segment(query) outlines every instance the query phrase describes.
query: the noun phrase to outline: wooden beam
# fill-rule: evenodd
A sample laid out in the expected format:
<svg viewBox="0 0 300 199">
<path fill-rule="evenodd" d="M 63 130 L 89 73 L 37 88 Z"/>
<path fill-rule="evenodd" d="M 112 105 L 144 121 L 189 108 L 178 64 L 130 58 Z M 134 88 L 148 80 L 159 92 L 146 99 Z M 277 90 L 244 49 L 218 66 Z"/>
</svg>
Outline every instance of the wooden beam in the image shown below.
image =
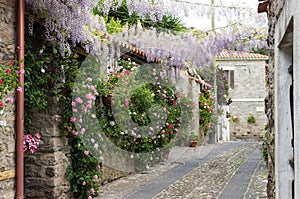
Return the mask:
<svg viewBox="0 0 300 199">
<path fill-rule="evenodd" d="M 0 172 L 0 181 L 7 180 L 5 179 L 10 179 L 15 177 L 15 170 L 7 170 L 9 171 Z"/>
</svg>

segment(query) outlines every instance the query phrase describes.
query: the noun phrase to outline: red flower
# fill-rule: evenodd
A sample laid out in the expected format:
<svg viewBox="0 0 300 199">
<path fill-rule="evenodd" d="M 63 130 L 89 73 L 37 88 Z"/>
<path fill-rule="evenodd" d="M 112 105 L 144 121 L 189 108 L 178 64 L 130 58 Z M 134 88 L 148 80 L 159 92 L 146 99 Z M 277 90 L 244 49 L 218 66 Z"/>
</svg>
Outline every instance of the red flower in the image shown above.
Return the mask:
<svg viewBox="0 0 300 199">
<path fill-rule="evenodd" d="M 0 78 L 0 84 L 4 83 L 3 82 L 2 78 L 1 80 Z"/>
<path fill-rule="evenodd" d="M 175 105 L 177 104 L 175 100 L 172 101 L 173 106 L 177 106 Z"/>
<path fill-rule="evenodd" d="M 7 75 L 11 75 L 11 70 L 8 68 L 6 68 L 6 71 Z"/>
<path fill-rule="evenodd" d="M 14 62 L 12 61 L 7 63 L 9 64 L 7 65 L 12 66 Z"/>
<path fill-rule="evenodd" d="M 0 99 L 0 108 L 4 107 L 3 106 L 3 103 Z"/>
</svg>

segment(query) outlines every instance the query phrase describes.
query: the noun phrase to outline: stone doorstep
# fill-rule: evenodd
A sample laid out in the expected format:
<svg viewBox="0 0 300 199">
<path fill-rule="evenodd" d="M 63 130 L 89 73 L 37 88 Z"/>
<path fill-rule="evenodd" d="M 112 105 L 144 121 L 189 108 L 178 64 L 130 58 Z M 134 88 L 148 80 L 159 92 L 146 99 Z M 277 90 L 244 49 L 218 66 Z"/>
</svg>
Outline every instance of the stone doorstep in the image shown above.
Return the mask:
<svg viewBox="0 0 300 199">
<path fill-rule="evenodd" d="M 8 171 L 0 172 L 0 181 L 7 180 L 5 179 L 10 179 L 15 177 L 15 170 L 6 170 Z"/>
</svg>

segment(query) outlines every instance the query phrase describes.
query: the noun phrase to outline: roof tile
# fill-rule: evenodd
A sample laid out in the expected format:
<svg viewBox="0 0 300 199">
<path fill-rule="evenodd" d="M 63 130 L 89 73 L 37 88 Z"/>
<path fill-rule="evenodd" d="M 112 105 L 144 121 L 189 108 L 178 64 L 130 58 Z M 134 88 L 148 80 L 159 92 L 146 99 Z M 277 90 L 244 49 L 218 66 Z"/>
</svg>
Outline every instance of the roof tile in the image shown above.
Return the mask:
<svg viewBox="0 0 300 199">
<path fill-rule="evenodd" d="M 217 56 L 216 57 L 217 62 L 219 60 L 268 60 L 268 56 L 260 54 L 255 53 L 243 52 L 234 51 L 230 52 L 227 50 L 222 50 L 222 52 Z"/>
</svg>

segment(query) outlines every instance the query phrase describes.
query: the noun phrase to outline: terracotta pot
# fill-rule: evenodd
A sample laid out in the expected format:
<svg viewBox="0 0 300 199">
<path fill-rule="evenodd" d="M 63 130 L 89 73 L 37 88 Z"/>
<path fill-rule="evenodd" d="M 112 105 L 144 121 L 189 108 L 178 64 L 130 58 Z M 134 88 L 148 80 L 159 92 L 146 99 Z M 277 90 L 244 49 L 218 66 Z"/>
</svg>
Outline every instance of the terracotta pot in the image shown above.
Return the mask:
<svg viewBox="0 0 300 199">
<path fill-rule="evenodd" d="M 165 160 L 168 160 L 170 151 L 168 150 L 167 152 L 166 150 L 164 154 Z"/>
<path fill-rule="evenodd" d="M 102 100 L 105 105 L 110 105 L 112 100 L 112 95 L 108 95 L 107 97 L 102 96 Z"/>
<path fill-rule="evenodd" d="M 65 87 L 61 87 L 61 91 L 60 94 L 65 95 L 70 93 L 72 91 L 69 90 L 67 90 L 69 89 Z"/>
<path fill-rule="evenodd" d="M 196 147 L 197 145 L 197 141 L 193 141 L 190 143 L 190 147 Z"/>
</svg>

